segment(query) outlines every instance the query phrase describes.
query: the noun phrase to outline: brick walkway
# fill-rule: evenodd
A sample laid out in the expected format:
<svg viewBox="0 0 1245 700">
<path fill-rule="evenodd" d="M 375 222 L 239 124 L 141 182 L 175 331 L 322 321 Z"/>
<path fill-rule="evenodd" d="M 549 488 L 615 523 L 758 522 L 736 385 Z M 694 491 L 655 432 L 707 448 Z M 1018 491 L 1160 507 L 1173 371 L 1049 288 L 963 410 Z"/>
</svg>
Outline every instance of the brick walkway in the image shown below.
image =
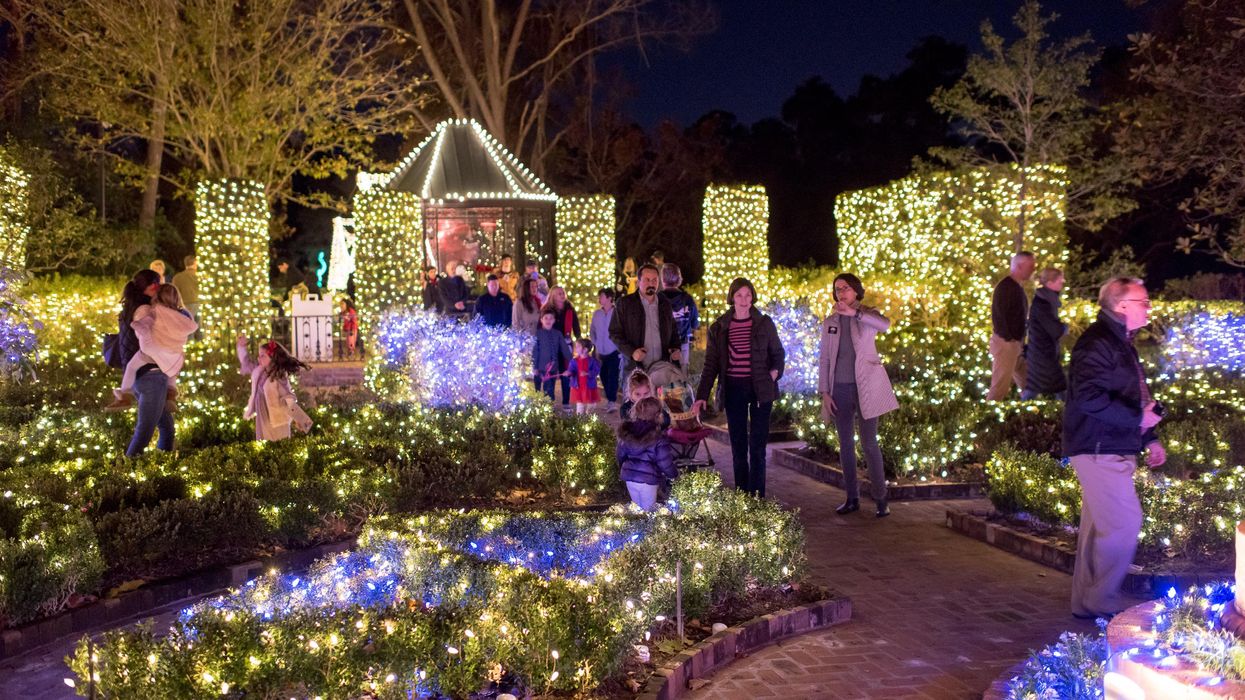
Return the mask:
<svg viewBox="0 0 1245 700">
<path fill-rule="evenodd" d="M 862 504 L 862 512 L 843 519 L 832 512 L 843 499 L 842 491 L 781 468 L 770 467 L 768 493 L 785 504 L 798 507 L 807 530 L 811 579 L 851 596 L 854 610 L 852 623 L 770 647 L 719 672 L 707 686 L 689 695 L 694 700 L 730 698 L 781 698 L 785 700 L 832 698 L 978 698 L 994 677 L 1034 648 L 1053 641 L 1063 630 L 1091 631 L 1092 624 L 1075 620 L 1067 612 L 1070 577 L 997 550 L 949 531 L 943 524 L 944 502 L 896 502 L 891 517 L 878 522 L 873 516 L 870 503 Z M 73 639 L 0 663 L 0 699 L 61 700 L 77 697 L 62 681 L 70 674 L 61 660 L 73 649 Z M 715 442 L 713 451 L 727 481 L 731 482 L 729 449 Z M 158 620 L 169 621 L 173 613 L 166 611 Z"/>
<path fill-rule="evenodd" d="M 876 520 L 871 502 L 863 502 L 860 513 L 842 518 L 832 510 L 843 501 L 844 492 L 780 467 L 769 467 L 766 494 L 798 509 L 806 530 L 811 579 L 848 595 L 853 601 L 853 622 L 767 648 L 720 671 L 707 685 L 686 697 L 696 700 L 727 698 L 778 698 L 796 700 L 831 698 L 979 698 L 996 676 L 1025 656 L 1028 650 L 1050 643 L 1064 630 L 1092 631 L 1093 623 L 1078 621 L 1068 613 L 1070 577 L 953 533 L 943 525 L 945 502 L 894 502 L 890 518 Z M 729 449 L 718 443 L 713 452 L 726 481 L 731 482 Z"/>
</svg>

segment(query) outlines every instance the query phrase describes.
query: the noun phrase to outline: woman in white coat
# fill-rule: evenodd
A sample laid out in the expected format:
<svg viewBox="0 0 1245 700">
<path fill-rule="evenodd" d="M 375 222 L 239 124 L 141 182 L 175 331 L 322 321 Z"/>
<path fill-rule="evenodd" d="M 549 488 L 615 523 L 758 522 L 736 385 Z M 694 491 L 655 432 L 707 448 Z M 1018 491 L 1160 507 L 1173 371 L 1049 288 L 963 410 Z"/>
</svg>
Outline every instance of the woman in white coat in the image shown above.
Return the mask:
<svg viewBox="0 0 1245 700">
<path fill-rule="evenodd" d="M 837 276 L 833 283 L 834 309 L 822 324 L 819 363 L 819 390 L 822 400 L 822 416 L 825 421 L 834 420 L 840 447 L 840 459 L 847 499 L 835 512 L 846 515 L 859 510 L 859 491 L 856 466 L 855 427 L 857 423 L 868 470 L 872 497 L 876 505 L 876 515 L 880 518 L 890 514 L 882 457 L 877 438 L 878 417 L 897 408 L 898 403 L 889 379 L 878 355 L 875 343 L 876 335 L 889 329 L 890 321 L 876 310 L 860 305 L 865 293 L 862 282 L 854 275 L 845 273 Z"/>
</svg>

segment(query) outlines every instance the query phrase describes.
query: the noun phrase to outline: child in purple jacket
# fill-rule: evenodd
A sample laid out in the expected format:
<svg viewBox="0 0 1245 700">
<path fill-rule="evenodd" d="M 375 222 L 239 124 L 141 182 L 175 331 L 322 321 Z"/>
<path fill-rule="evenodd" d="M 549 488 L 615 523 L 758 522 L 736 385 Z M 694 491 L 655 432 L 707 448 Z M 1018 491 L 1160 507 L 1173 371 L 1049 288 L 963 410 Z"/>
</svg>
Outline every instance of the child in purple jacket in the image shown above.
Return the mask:
<svg viewBox="0 0 1245 700">
<path fill-rule="evenodd" d="M 633 503 L 646 512 L 650 512 L 655 508 L 658 489 L 664 479 L 673 479 L 678 475 L 674 463 L 674 451 L 661 425 L 662 407 L 654 396 L 637 401 L 630 419 L 623 422 L 618 428 L 616 454 L 620 469 L 620 477 L 625 483 Z"/>
</svg>

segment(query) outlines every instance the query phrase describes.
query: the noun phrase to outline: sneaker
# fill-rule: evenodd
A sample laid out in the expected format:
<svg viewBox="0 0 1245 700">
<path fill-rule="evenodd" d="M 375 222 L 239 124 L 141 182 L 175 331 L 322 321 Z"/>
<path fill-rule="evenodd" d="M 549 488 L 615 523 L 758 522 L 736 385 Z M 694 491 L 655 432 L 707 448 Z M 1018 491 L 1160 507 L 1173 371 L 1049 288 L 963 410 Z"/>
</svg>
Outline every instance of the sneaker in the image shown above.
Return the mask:
<svg viewBox="0 0 1245 700">
<path fill-rule="evenodd" d="M 114 401 L 106 405 L 103 410 L 106 412 L 118 412 L 133 407 L 135 403 L 131 394 L 127 393 L 120 393 Z"/>
<path fill-rule="evenodd" d="M 612 413 L 617 411 L 617 406 L 616 402 L 611 401 L 607 403 L 606 412 L 608 413 Z"/>
</svg>

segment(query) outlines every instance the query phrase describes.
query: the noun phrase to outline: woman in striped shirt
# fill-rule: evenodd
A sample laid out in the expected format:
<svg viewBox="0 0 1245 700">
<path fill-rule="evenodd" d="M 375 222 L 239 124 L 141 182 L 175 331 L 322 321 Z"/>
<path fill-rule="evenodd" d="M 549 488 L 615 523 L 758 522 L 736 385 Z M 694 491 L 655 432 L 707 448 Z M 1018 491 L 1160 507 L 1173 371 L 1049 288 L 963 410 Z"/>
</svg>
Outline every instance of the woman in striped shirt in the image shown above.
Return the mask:
<svg viewBox="0 0 1245 700">
<path fill-rule="evenodd" d="M 746 278 L 737 278 L 731 283 L 728 296 L 732 307 L 714 322 L 709 330 L 706 356 L 695 405 L 697 413 L 703 409 L 716 379 L 721 387 L 730 436 L 736 487 L 761 497 L 765 495 L 766 449 L 773 401 L 779 397 L 777 382 L 784 369 L 785 353 L 772 320 L 755 308 L 756 293 L 752 284 Z"/>
</svg>

